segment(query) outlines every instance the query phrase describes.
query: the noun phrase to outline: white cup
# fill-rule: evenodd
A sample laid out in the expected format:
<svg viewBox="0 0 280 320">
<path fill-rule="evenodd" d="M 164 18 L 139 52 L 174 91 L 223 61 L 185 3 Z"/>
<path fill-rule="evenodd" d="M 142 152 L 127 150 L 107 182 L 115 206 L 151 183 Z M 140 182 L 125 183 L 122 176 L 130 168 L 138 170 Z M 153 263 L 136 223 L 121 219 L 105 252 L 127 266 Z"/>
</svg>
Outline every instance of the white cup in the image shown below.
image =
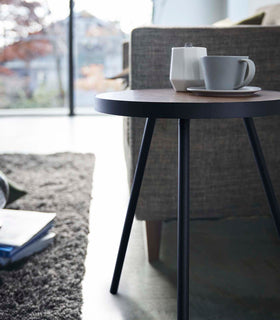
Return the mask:
<svg viewBox="0 0 280 320">
<path fill-rule="evenodd" d="M 200 62 L 200 58 L 207 56 L 207 49 L 203 47 L 176 47 L 172 49 L 170 69 L 170 81 L 175 91 L 186 91 L 187 87 L 200 86 L 204 86 L 204 79 L 202 71 Z"/>
</svg>

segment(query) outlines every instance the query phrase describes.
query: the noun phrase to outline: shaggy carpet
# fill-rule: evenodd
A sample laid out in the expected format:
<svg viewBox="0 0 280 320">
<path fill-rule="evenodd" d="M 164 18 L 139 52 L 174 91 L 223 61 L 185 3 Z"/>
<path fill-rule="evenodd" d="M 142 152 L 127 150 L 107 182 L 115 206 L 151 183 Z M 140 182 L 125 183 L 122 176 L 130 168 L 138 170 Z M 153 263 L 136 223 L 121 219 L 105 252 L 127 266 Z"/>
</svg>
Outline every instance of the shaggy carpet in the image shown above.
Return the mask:
<svg viewBox="0 0 280 320">
<path fill-rule="evenodd" d="M 17 209 L 52 212 L 57 213 L 54 229 L 57 235 L 54 244 L 42 252 L 15 264 L 0 270 L 0 320 L 42 320 L 71 319 L 76 320 L 81 319 L 82 293 L 81 284 L 85 270 L 84 263 L 87 246 L 88 224 L 88 217 L 91 195 L 93 170 L 94 166 L 94 154 L 84 154 L 61 153 L 50 155 L 35 155 L 13 154 L 0 155 L 1 170 L 11 179 L 27 190 L 28 194 L 10 205 L 10 208 Z"/>
</svg>

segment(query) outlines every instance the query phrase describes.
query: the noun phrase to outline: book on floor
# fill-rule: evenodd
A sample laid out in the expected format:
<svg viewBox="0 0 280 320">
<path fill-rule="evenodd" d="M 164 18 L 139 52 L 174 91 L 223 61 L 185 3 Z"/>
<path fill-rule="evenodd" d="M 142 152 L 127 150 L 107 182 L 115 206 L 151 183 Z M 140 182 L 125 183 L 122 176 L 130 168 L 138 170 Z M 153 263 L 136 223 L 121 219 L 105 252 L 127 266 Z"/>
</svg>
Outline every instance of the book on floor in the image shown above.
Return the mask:
<svg viewBox="0 0 280 320">
<path fill-rule="evenodd" d="M 1 209 L 0 212 L 0 217 L 2 224 L 0 231 L 0 264 L 3 265 L 20 259 L 41 250 L 52 242 L 55 234 L 49 232 L 53 225 L 56 214 L 52 213 L 19 210 Z"/>
<path fill-rule="evenodd" d="M 0 265 L 4 266 L 11 263 L 18 261 L 40 251 L 41 251 L 53 243 L 55 237 L 55 233 L 51 232 L 48 232 L 48 233 L 30 244 L 20 248 L 18 251 L 11 256 L 7 257 L 0 256 Z"/>
</svg>

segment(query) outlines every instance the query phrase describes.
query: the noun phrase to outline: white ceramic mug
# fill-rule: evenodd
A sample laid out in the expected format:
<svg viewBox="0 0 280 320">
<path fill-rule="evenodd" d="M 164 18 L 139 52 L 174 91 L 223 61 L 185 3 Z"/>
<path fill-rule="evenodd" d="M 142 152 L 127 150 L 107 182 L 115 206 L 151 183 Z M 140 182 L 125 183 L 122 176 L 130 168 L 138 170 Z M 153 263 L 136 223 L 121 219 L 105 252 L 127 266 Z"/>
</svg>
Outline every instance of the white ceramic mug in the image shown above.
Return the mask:
<svg viewBox="0 0 280 320">
<path fill-rule="evenodd" d="M 187 87 L 198 86 L 204 86 L 204 80 L 200 62 L 200 58 L 207 56 L 207 49 L 203 47 L 174 47 L 172 49 L 170 69 L 170 81 L 175 91 L 186 91 Z"/>
</svg>

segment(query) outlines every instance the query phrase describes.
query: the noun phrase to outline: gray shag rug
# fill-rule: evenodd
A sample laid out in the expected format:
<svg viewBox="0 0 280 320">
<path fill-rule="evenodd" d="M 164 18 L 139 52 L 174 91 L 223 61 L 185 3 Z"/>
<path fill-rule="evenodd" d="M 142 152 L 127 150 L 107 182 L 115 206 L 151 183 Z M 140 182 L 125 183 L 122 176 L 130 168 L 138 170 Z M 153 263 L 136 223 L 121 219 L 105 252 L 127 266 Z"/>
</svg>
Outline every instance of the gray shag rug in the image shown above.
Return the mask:
<svg viewBox="0 0 280 320">
<path fill-rule="evenodd" d="M 61 153 L 50 155 L 35 155 L 13 154 L 0 155 L 1 170 L 11 179 L 27 190 L 28 194 L 10 205 L 10 208 L 38 211 L 56 212 L 57 214 L 54 230 L 57 234 L 54 244 L 42 252 L 15 264 L 0 270 L 0 320 L 42 320 L 71 319 L 76 320 L 81 319 L 82 293 L 81 283 L 85 272 L 84 262 L 87 248 L 88 222 L 92 185 L 92 177 L 94 165 L 94 155 L 87 154 Z"/>
</svg>

